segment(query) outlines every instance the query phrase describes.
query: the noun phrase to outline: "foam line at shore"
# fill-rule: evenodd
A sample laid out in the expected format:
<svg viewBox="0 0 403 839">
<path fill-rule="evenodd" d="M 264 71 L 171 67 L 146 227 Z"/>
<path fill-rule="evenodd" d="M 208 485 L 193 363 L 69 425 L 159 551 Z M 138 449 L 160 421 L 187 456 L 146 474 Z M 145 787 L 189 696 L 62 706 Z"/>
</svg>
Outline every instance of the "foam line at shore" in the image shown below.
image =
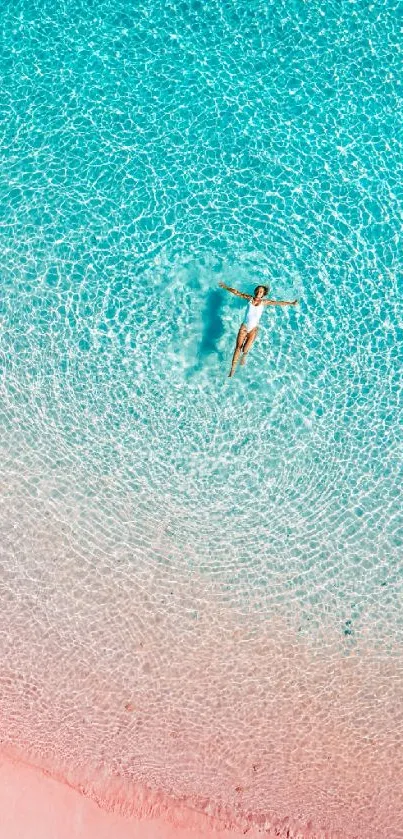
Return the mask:
<svg viewBox="0 0 403 839">
<path fill-rule="evenodd" d="M 3 752 L 0 756 L 0 839 L 111 839 L 172 839 L 209 839 L 239 839 L 246 835 L 251 839 L 264 836 L 269 839 L 343 839 L 339 832 L 327 832 L 313 833 L 309 825 L 302 829 L 293 824 L 287 819 L 280 823 L 266 819 L 260 826 L 244 823 L 231 825 L 229 818 L 210 817 L 191 808 L 180 802 L 169 802 L 166 796 L 139 790 L 132 791 L 140 810 L 137 815 L 124 816 L 114 811 L 122 808 L 122 791 L 118 782 L 111 780 L 109 801 L 95 801 L 89 797 L 87 789 L 77 790 L 68 782 L 51 777 L 50 773 Z"/>
</svg>

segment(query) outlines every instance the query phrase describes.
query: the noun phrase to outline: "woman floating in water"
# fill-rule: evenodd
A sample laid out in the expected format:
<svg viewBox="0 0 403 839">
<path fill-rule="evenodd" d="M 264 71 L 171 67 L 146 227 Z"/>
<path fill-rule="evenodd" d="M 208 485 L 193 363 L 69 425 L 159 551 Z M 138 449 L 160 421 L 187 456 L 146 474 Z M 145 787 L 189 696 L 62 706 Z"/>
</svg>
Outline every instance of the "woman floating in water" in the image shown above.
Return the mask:
<svg viewBox="0 0 403 839">
<path fill-rule="evenodd" d="M 241 325 L 238 334 L 229 377 L 233 376 L 241 353 L 242 351 L 241 366 L 245 363 L 246 357 L 256 337 L 258 330 L 258 326 L 263 310 L 263 306 L 274 305 L 282 306 L 287 305 L 296 305 L 297 300 L 291 301 L 286 301 L 264 300 L 270 289 L 266 286 L 257 286 L 254 291 L 253 295 L 246 294 L 228 286 L 223 283 L 219 283 L 220 287 L 232 293 L 237 296 L 249 301 L 246 310 L 243 323 Z"/>
</svg>

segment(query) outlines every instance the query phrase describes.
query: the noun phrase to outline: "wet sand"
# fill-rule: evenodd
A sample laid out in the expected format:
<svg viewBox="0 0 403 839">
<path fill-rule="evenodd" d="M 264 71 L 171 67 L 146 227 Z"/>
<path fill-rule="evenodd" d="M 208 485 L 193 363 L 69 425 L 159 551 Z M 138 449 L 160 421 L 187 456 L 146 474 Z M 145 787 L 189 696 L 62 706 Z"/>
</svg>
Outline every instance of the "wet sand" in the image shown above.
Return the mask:
<svg viewBox="0 0 403 839">
<path fill-rule="evenodd" d="M 245 834 L 227 830 L 220 830 L 217 824 L 213 828 L 208 817 L 183 808 L 180 814 L 172 814 L 172 820 L 159 817 L 139 819 L 133 817 L 127 818 L 101 809 L 97 804 L 68 785 L 52 778 L 47 773 L 27 764 L 0 754 L 0 839 L 134 839 L 186 839 L 190 836 L 197 839 L 213 836 L 217 839 L 240 839 Z M 256 837 L 258 832 L 250 830 L 247 836 Z"/>
</svg>

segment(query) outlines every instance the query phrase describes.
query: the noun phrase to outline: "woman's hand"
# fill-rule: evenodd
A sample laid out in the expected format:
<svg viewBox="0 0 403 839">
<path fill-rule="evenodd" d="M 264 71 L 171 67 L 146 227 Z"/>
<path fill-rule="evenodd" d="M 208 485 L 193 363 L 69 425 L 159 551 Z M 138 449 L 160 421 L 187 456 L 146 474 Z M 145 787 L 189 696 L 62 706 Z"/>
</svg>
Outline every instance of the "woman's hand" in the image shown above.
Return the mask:
<svg viewBox="0 0 403 839">
<path fill-rule="evenodd" d="M 252 298 L 252 296 L 241 292 L 229 286 L 222 282 L 219 282 L 218 286 L 233 294 L 238 297 L 249 300 L 253 299 Z"/>
</svg>

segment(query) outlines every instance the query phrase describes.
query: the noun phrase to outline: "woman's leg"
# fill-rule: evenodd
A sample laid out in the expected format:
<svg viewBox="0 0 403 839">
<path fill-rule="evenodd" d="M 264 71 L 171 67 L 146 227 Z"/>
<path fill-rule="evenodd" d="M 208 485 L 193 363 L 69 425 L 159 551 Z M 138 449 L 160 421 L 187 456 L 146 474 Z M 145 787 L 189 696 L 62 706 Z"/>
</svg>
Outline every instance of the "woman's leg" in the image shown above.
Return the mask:
<svg viewBox="0 0 403 839">
<path fill-rule="evenodd" d="M 246 357 L 257 335 L 258 331 L 258 327 L 256 327 L 247 334 L 247 338 L 243 345 L 243 354 L 240 363 L 243 366 L 245 363 Z"/>
<path fill-rule="evenodd" d="M 233 356 L 231 368 L 229 375 L 229 377 L 232 377 L 235 371 L 236 367 L 240 354 L 248 335 L 245 324 L 242 324 L 239 330 L 235 350 Z"/>
</svg>

